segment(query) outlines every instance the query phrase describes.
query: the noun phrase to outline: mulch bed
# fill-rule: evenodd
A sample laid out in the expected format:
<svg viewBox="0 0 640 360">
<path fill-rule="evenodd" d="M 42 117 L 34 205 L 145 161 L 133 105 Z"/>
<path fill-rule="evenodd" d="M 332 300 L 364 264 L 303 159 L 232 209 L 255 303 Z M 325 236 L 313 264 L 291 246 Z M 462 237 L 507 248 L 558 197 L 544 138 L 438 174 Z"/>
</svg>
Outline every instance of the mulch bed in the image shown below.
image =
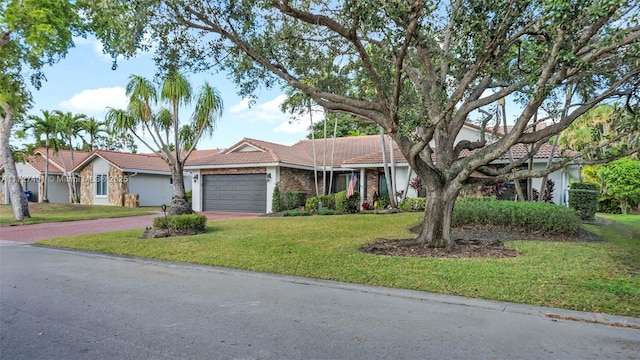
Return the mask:
<svg viewBox="0 0 640 360">
<path fill-rule="evenodd" d="M 365 244 L 361 247 L 361 251 L 370 254 L 405 257 L 470 258 L 505 258 L 518 256 L 517 251 L 504 246 L 505 241 L 528 240 L 563 242 L 601 242 L 606 240 L 582 229 L 576 235 L 566 234 L 554 234 L 536 233 L 493 227 L 464 227 L 452 229 L 452 235 L 456 243 L 455 248 L 450 250 L 430 248 L 424 245 L 420 246 L 413 244 L 414 239 L 378 239 L 371 243 Z M 418 233 L 419 227 L 411 229 L 413 233 Z"/>
</svg>

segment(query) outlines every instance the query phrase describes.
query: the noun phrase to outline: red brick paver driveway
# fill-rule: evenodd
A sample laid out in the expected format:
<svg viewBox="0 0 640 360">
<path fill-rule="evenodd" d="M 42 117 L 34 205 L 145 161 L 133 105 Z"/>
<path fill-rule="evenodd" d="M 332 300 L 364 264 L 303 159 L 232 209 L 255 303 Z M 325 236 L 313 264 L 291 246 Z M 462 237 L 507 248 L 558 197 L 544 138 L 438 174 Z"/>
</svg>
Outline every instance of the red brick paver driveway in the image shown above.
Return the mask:
<svg viewBox="0 0 640 360">
<path fill-rule="evenodd" d="M 47 223 L 17 226 L 0 227 L 0 241 L 10 241 L 24 243 L 32 243 L 39 240 L 55 237 L 106 232 L 121 230 L 143 228 L 150 226 L 154 217 L 163 215 L 155 215 L 137 216 L 118 218 L 111 218 L 65 222 Z M 257 214 L 237 213 L 205 212 L 205 214 L 209 220 L 216 220 L 240 218 L 248 218 L 257 217 Z"/>
</svg>

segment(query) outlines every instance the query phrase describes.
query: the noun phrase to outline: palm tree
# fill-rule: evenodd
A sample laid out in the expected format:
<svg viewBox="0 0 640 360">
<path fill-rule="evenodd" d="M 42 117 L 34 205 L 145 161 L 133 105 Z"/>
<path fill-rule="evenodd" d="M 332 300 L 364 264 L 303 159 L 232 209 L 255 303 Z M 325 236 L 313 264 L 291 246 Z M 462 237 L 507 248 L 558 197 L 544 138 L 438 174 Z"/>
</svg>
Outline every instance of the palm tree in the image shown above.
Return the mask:
<svg viewBox="0 0 640 360">
<path fill-rule="evenodd" d="M 91 117 L 82 123 L 82 127 L 85 132 L 89 138 L 88 142 L 85 141 L 85 147 L 90 151 L 94 151 L 95 147 L 96 140 L 100 138 L 102 134 L 109 134 L 109 130 L 105 121 L 99 121 L 94 118 L 95 117 Z"/>
<path fill-rule="evenodd" d="M 196 104 L 190 122 L 181 123 L 179 115 L 179 106 L 189 104 L 192 98 L 192 88 L 186 78 L 178 72 L 172 72 L 164 80 L 160 87 L 160 92 L 155 88 L 152 82 L 138 75 L 132 75 L 126 87 L 126 92 L 129 97 L 129 106 L 127 110 L 109 108 L 106 119 L 110 127 L 116 131 L 130 133 L 160 157 L 169 165 L 174 183 L 170 214 L 186 214 L 194 212 L 186 198 L 183 173 L 184 164 L 195 148 L 200 138 L 204 135 L 211 135 L 219 118 L 222 114 L 223 104 L 220 93 L 207 83 L 203 85 L 195 98 Z M 154 113 L 153 109 L 161 99 L 168 103 L 169 108 L 161 108 Z M 142 130 L 151 137 L 150 142 L 139 135 L 137 130 Z M 191 128 L 187 136 L 180 136 L 185 133 L 185 125 Z"/>
<path fill-rule="evenodd" d="M 53 112 L 57 118 L 57 132 L 68 142 L 71 158 L 71 167 L 75 166 L 73 140 L 76 136 L 84 140 L 79 134 L 84 128 L 88 117 L 84 114 L 74 114 L 70 112 L 64 112 L 57 110 Z"/>
<path fill-rule="evenodd" d="M 26 129 L 32 129 L 34 136 L 39 140 L 43 134 L 45 137 L 45 172 L 43 184 L 43 195 L 41 201 L 48 202 L 48 181 L 49 177 L 48 173 L 49 169 L 49 150 L 54 136 L 56 132 L 56 118 L 51 112 L 41 109 L 42 115 L 41 117 L 33 115 L 28 116 L 28 120 L 32 121 L 26 126 Z"/>
</svg>

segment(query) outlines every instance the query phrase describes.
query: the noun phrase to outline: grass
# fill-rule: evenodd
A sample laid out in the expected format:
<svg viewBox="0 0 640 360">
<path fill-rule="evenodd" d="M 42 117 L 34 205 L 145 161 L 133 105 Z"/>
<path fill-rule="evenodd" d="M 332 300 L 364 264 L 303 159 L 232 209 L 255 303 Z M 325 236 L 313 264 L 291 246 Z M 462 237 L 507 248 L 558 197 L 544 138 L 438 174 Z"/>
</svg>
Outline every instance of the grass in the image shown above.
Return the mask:
<svg viewBox="0 0 640 360">
<path fill-rule="evenodd" d="M 640 317 L 640 216 L 632 217 L 607 216 L 612 225 L 587 225 L 588 229 L 608 239 L 600 243 L 563 243 L 528 241 L 509 242 L 507 246 L 517 249 L 520 254 L 517 258 L 495 259 L 449 259 L 385 257 L 365 254 L 359 251 L 360 246 L 379 237 L 406 238 L 411 236 L 408 229 L 421 221 L 422 214 L 406 213 L 385 215 L 347 215 L 285 218 L 263 218 L 208 222 L 208 233 L 194 236 L 147 240 L 140 240 L 141 229 L 46 240 L 38 244 L 117 254 L 316 278 L 464 296 L 570 309 Z"/>
<path fill-rule="evenodd" d="M 127 207 L 90 205 L 70 204 L 36 203 L 29 202 L 29 210 L 32 217 L 21 221 L 15 220 L 11 205 L 0 205 L 0 226 L 22 225 L 52 222 L 58 222 L 78 220 L 85 220 L 103 218 L 124 217 L 129 216 L 153 214 L 161 211 L 159 207 L 125 208 Z"/>
</svg>

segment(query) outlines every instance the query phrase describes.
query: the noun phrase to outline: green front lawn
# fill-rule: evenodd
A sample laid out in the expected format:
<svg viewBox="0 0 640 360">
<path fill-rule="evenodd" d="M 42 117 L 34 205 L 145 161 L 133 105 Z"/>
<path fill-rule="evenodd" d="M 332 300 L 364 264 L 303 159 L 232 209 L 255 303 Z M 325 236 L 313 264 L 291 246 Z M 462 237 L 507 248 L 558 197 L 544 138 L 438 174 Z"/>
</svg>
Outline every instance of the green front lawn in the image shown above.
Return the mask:
<svg viewBox="0 0 640 360">
<path fill-rule="evenodd" d="M 640 317 L 640 217 L 628 218 L 607 217 L 615 222 L 609 225 L 588 225 L 588 229 L 605 237 L 610 241 L 598 243 L 572 243 L 524 241 L 506 243 L 508 247 L 515 248 L 520 254 L 517 258 L 494 259 L 459 259 L 403 258 L 368 255 L 358 251 L 361 245 L 380 237 L 405 238 L 412 236 L 407 229 L 421 221 L 422 214 L 404 213 L 405 214 L 324 216 L 285 218 L 264 218 L 209 222 L 207 234 L 193 236 L 148 240 L 138 239 L 143 230 L 123 231 L 41 241 L 39 244 L 142 257 L 201 264 L 356 283 L 408 289 L 570 309 Z"/>
<path fill-rule="evenodd" d="M 161 211 L 159 207 L 125 208 L 127 207 L 72 204 L 35 203 L 29 202 L 29 208 L 31 217 L 22 221 L 15 220 L 11 205 L 0 205 L 0 226 L 21 225 L 51 222 L 56 222 L 105 218 L 122 217 L 153 214 Z"/>
</svg>

